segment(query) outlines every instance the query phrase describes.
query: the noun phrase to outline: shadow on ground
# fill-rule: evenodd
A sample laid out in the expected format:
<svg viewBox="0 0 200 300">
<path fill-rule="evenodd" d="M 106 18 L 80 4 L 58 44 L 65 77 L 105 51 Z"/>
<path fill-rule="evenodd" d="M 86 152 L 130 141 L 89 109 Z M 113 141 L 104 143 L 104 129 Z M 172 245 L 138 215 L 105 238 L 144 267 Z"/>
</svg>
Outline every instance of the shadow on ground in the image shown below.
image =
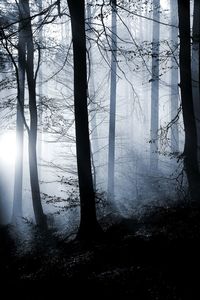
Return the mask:
<svg viewBox="0 0 200 300">
<path fill-rule="evenodd" d="M 199 288 L 198 290 L 200 263 L 199 255 L 200 251 L 199 241 L 200 237 L 200 207 L 180 205 L 176 207 L 164 208 L 155 208 L 147 213 L 139 220 L 134 218 L 113 220 L 111 216 L 101 221 L 102 225 L 106 230 L 104 239 L 100 241 L 95 241 L 89 245 L 81 243 L 75 240 L 71 241 L 59 238 L 51 231 L 40 233 L 37 228 L 33 228 L 34 233 L 31 248 L 26 253 L 18 252 L 12 226 L 2 227 L 0 232 L 1 256 L 0 261 L 2 282 L 6 282 L 15 285 L 15 291 L 19 292 L 22 298 L 26 288 L 27 290 L 25 299 L 46 299 L 58 297 L 63 293 L 67 296 L 71 292 L 75 298 L 80 292 L 82 297 L 89 294 L 94 297 L 117 297 L 121 299 L 144 299 L 148 300 L 165 299 L 199 299 Z"/>
</svg>

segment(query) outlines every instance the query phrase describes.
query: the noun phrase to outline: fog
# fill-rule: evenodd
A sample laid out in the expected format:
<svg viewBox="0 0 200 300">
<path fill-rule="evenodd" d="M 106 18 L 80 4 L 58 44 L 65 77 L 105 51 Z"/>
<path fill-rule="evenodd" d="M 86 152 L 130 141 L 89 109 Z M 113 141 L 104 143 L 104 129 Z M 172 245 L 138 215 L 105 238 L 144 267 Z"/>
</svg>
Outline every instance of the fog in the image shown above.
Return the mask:
<svg viewBox="0 0 200 300">
<path fill-rule="evenodd" d="M 114 213 L 127 217 L 140 213 L 146 207 L 166 205 L 184 197 L 186 185 L 185 177 L 182 173 L 182 162 L 177 156 L 183 151 L 184 135 L 179 95 L 175 94 L 178 105 L 173 112 L 171 102 L 174 87 L 171 80 L 173 71 L 178 69 L 178 54 L 176 41 L 172 41 L 172 15 L 175 11 L 170 1 L 161 1 L 160 7 L 154 7 L 161 20 L 156 24 L 153 19 L 153 7 L 151 1 L 133 1 L 123 8 L 121 3 L 117 9 L 117 50 L 115 54 L 116 66 L 116 80 L 115 151 L 114 194 L 107 202 L 109 125 L 110 110 L 111 60 L 111 45 L 113 28 L 111 28 L 111 9 L 109 5 L 101 6 L 101 1 L 88 4 L 91 16 L 86 16 L 88 57 L 88 104 L 93 177 L 97 194 L 106 206 L 99 204 L 99 216 Z M 37 67 L 39 54 L 41 56 L 36 86 L 38 115 L 38 136 L 37 147 L 40 188 L 43 208 L 51 226 L 63 231 L 78 227 L 79 217 L 79 195 L 77 174 L 73 94 L 73 58 L 70 22 L 65 2 L 61 6 L 63 13 L 61 18 L 52 16 L 57 14 L 56 6 L 49 16 L 42 15 L 32 18 L 32 23 L 35 46 L 35 71 Z M 14 67 L 5 48 L 1 47 L 0 56 L 5 65 L 0 75 L 0 96 L 1 100 L 0 115 L 0 179 L 2 223 L 10 223 L 12 218 L 15 158 L 17 149 L 15 140 L 16 118 L 16 80 L 14 76 Z M 28 161 L 27 133 L 24 128 L 25 135 L 23 163 L 23 218 L 29 222 L 35 222 L 31 197 Z M 153 133 L 157 140 L 151 140 L 151 107 L 154 96 L 152 86 L 157 80 L 159 97 L 158 106 L 158 130 Z M 159 78 L 153 78 L 152 66 L 153 25 L 159 27 L 159 54 L 156 58 Z M 16 5 L 14 1 L 1 2 L 1 27 L 5 21 L 12 23 Z M 16 50 L 11 44 L 17 45 L 17 23 L 5 30 L 6 34 L 12 33 L 8 42 L 8 46 L 17 64 Z M 178 138 L 175 152 L 172 148 L 172 127 L 177 126 Z M 27 82 L 25 88 L 25 118 L 29 124 Z M 39 7 L 31 0 L 31 15 L 36 15 Z M 150 161 L 153 153 L 153 159 L 158 160 L 158 168 L 152 168 Z M 47 8 L 53 1 L 42 1 L 43 9 Z M 173 118 L 178 113 L 175 125 L 169 125 Z M 39 43 L 41 48 L 40 53 L 36 49 Z"/>
</svg>

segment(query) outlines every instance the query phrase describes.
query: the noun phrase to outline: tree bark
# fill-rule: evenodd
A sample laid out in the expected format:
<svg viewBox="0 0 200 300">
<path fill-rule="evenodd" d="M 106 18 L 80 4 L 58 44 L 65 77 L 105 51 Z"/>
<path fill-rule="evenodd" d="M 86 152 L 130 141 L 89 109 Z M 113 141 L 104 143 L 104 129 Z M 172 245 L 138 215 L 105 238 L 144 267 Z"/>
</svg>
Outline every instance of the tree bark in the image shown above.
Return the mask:
<svg viewBox="0 0 200 300">
<path fill-rule="evenodd" d="M 200 1 L 198 0 L 194 0 L 194 6 L 193 23 L 192 38 L 193 42 L 192 47 L 192 82 L 193 100 L 195 117 L 197 129 L 197 137 L 198 157 L 198 164 L 200 168 L 200 85 L 199 81 L 200 71 L 199 67 L 200 67 L 200 37 Z"/>
<path fill-rule="evenodd" d="M 41 181 L 42 175 L 41 161 L 42 159 L 42 142 L 43 132 L 42 128 L 43 116 L 43 108 L 42 104 L 43 92 L 43 66 L 41 62 L 42 62 L 43 54 L 43 48 L 42 50 L 43 44 L 43 27 L 42 25 L 39 29 L 39 44 L 40 50 L 39 48 L 40 54 L 40 65 L 38 75 L 38 121 L 38 126 L 37 143 L 38 162 L 39 164 L 39 177 Z M 38 0 L 39 13 L 41 12 L 43 8 L 42 4 L 42 0 Z M 39 19 L 40 25 L 42 22 L 42 17 L 40 14 Z"/>
<path fill-rule="evenodd" d="M 80 223 L 78 237 L 83 240 L 88 240 L 95 239 L 101 230 L 96 218 L 95 197 L 93 185 L 91 166 L 91 159 L 89 135 L 88 115 L 87 104 L 87 77 L 86 54 L 85 20 L 85 1 L 75 0 L 68 0 L 68 6 L 70 11 L 72 32 L 73 46 L 74 76 L 74 95 L 75 117 L 76 146 L 78 174 L 80 197 Z"/>
<path fill-rule="evenodd" d="M 37 120 L 38 122 L 36 99 L 36 84 L 34 76 L 34 50 L 32 29 L 30 16 L 30 12 L 29 1 L 27 0 L 26 3 L 26 9 L 28 21 L 27 27 L 27 53 L 26 70 L 28 86 L 29 96 L 30 125 L 29 134 L 29 166 L 31 189 L 32 197 L 34 213 L 35 214 L 36 224 L 42 228 L 46 229 L 47 226 L 46 217 L 43 212 L 43 210 L 41 202 L 40 191 L 38 175 L 36 147 L 37 143 Z"/>
<path fill-rule="evenodd" d="M 116 94 L 117 84 L 116 80 L 117 64 L 116 60 L 117 56 L 117 37 L 116 4 L 116 0 L 112 0 L 111 2 L 112 6 L 112 32 L 111 36 L 112 40 L 111 47 L 111 73 L 110 94 L 110 109 L 109 130 L 109 139 L 108 160 L 108 185 L 107 189 L 108 197 L 109 201 L 114 199 L 114 186 L 115 164 L 115 140 L 116 106 Z"/>
<path fill-rule="evenodd" d="M 90 125 L 91 133 L 91 152 L 93 164 L 93 178 L 94 190 L 96 191 L 97 180 L 98 174 L 96 166 L 97 165 L 99 161 L 99 157 L 98 152 L 99 152 L 98 133 L 97 122 L 97 118 L 96 116 L 97 112 L 96 110 L 97 106 L 95 102 L 95 83 L 94 79 L 93 60 L 93 52 L 92 41 L 91 43 L 87 43 L 87 50 L 89 54 L 89 58 L 88 67 L 90 71 L 90 74 L 88 84 L 88 92 L 90 103 L 89 101 L 90 115 L 90 121 L 91 127 Z M 89 0 L 87 2 L 87 23 L 88 25 L 86 29 L 89 36 L 91 35 L 91 6 L 92 2 L 93 1 Z"/>
<path fill-rule="evenodd" d="M 153 20 L 155 20 L 155 22 L 153 22 L 153 30 L 152 53 L 152 72 L 151 95 L 151 133 L 150 156 L 150 170 L 154 172 L 155 171 L 157 171 L 158 167 L 158 138 L 159 116 L 159 52 L 160 44 L 159 40 L 160 36 L 160 26 L 158 22 L 159 22 L 160 18 L 160 0 L 153 0 Z"/>
<path fill-rule="evenodd" d="M 172 26 L 171 31 L 171 48 L 172 52 L 171 65 L 171 120 L 173 120 L 176 116 L 178 112 L 179 99 L 179 95 L 178 78 L 179 77 L 178 72 L 178 28 Z M 177 122 L 171 126 L 171 152 L 174 153 L 178 153 L 179 151 L 179 135 Z M 178 13 L 177 0 L 171 0 L 170 4 L 171 16 L 171 24 L 178 26 Z"/>
<path fill-rule="evenodd" d="M 191 70 L 191 50 L 190 27 L 190 0 L 178 0 L 179 27 L 180 43 L 180 78 L 181 96 L 183 116 L 185 135 L 184 158 L 184 166 L 187 176 L 189 187 L 190 194 L 193 201 L 199 201 L 200 184 L 200 180 L 198 164 L 197 153 L 197 130 L 195 121 L 195 117 L 193 105 L 192 81 Z"/>
</svg>

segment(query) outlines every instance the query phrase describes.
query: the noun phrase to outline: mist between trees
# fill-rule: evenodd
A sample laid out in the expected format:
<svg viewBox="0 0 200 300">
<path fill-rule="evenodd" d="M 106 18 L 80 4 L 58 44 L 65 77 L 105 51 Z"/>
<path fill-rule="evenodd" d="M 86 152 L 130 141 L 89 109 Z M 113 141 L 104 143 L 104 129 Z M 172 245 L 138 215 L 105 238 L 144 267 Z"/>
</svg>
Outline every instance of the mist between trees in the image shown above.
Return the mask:
<svg viewBox="0 0 200 300">
<path fill-rule="evenodd" d="M 111 213 L 126 216 L 131 216 L 142 211 L 145 206 L 163 205 L 167 206 L 179 200 L 198 201 L 200 181 L 199 166 L 200 133 L 199 118 L 200 112 L 199 89 L 199 54 L 200 6 L 199 1 L 182 0 L 178 1 L 168 0 L 139 1 L 114 0 L 84 1 L 74 0 L 62 1 L 21 0 L 0 2 L 0 134 L 0 214 L 2 223 L 12 223 L 18 225 L 23 218 L 35 223 L 43 229 L 53 226 L 71 231 L 78 229 L 78 234 L 83 240 L 102 233 L 98 220 Z"/>
</svg>

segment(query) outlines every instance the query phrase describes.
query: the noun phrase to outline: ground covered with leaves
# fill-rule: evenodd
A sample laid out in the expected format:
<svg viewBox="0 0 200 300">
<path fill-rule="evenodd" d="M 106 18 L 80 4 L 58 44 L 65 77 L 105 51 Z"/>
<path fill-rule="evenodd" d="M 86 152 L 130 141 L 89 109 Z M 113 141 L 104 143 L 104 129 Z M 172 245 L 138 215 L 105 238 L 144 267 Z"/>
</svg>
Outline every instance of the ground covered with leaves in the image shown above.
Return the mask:
<svg viewBox="0 0 200 300">
<path fill-rule="evenodd" d="M 19 292 L 21 298 L 26 289 L 25 299 L 41 299 L 58 298 L 64 293 L 66 297 L 71 292 L 75 298 L 80 293 L 81 297 L 88 296 L 117 297 L 121 299 L 144 299 L 148 300 L 165 299 L 199 299 L 200 245 L 200 209 L 197 205 L 179 204 L 172 207 L 159 207 L 147 210 L 142 216 L 125 219 L 111 215 L 101 220 L 101 224 L 105 231 L 105 236 L 103 240 L 93 242 L 89 244 L 81 243 L 75 239 L 60 238 L 53 229 L 42 233 L 32 225 L 26 225 L 31 227 L 32 236 L 30 245 L 25 239 L 20 241 L 14 234 L 12 226 L 2 227 L 0 234 L 1 251 L 0 256 L 0 263 L 1 281 L 15 286 L 14 290 Z"/>
</svg>

